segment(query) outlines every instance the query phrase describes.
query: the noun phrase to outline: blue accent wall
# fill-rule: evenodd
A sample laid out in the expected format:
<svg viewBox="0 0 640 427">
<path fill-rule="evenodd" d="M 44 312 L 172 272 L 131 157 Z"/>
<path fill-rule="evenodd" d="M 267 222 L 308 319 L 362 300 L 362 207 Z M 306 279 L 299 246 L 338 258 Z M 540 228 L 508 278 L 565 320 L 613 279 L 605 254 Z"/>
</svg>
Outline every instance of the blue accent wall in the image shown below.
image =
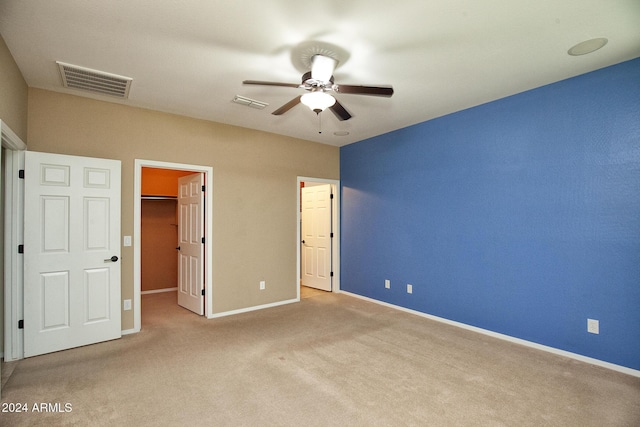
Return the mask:
<svg viewBox="0 0 640 427">
<path fill-rule="evenodd" d="M 640 58 L 342 147 L 341 150 L 342 211 L 341 216 L 341 288 L 347 291 L 411 309 L 635 369 L 640 369 Z M 600 335 L 587 333 L 587 318 L 600 320 Z M 406 293 L 406 284 L 413 284 L 413 294 Z M 384 279 L 391 280 L 391 289 L 384 288 Z"/>
</svg>

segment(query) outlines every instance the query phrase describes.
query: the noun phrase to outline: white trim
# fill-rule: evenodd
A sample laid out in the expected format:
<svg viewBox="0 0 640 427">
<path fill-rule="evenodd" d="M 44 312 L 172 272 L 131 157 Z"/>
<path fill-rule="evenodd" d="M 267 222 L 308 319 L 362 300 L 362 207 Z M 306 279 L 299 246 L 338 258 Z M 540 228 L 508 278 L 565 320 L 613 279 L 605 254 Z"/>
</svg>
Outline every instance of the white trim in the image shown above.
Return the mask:
<svg viewBox="0 0 640 427">
<path fill-rule="evenodd" d="M 4 347 L 3 356 L 6 362 L 22 359 L 24 354 L 23 343 L 23 330 L 18 328 L 18 320 L 22 319 L 23 309 L 23 255 L 17 253 L 18 244 L 23 243 L 24 188 L 24 181 L 18 178 L 18 170 L 24 168 L 24 151 L 27 147 L 21 139 L 10 129 L 8 125 L 0 120 L 1 145 L 6 149 L 4 161 L 5 174 L 2 178 L 1 190 L 4 194 Z"/>
<path fill-rule="evenodd" d="M 636 377 L 640 377 L 640 370 L 637 370 L 608 362 L 540 344 L 477 327 L 458 322 L 388 303 L 346 291 L 341 291 L 346 295 L 351 296 L 408 313 L 439 322 L 496 338 L 517 344 L 540 350 L 602 367 Z"/>
<path fill-rule="evenodd" d="M 285 300 L 267 304 L 234 310 L 218 313 L 207 315 L 208 319 L 212 319 L 216 318 L 229 316 L 254 311 L 265 309 L 298 302 L 301 300 L 297 298 L 295 299 Z"/>
<path fill-rule="evenodd" d="M 162 293 L 166 292 L 177 291 L 178 287 L 173 287 L 171 288 L 165 288 L 157 289 L 153 290 L 141 291 L 141 295 L 151 294 Z"/>
<path fill-rule="evenodd" d="M 16 135 L 6 123 L 0 120 L 0 133 L 2 140 L 2 147 L 15 151 L 19 151 L 26 150 L 27 148 L 26 144 Z"/>
<path fill-rule="evenodd" d="M 133 334 L 139 332 L 134 329 L 127 329 L 129 330 L 125 330 L 121 331 L 121 335 L 126 335 Z"/>
<path fill-rule="evenodd" d="M 300 300 L 301 267 L 301 244 L 301 215 L 300 208 L 301 204 L 300 195 L 300 186 L 301 182 L 312 182 L 322 184 L 330 184 L 334 197 L 334 201 L 332 210 L 333 228 L 334 237 L 332 241 L 332 261 L 333 273 L 332 292 L 340 293 L 340 242 L 341 238 L 340 217 L 341 202 L 340 185 L 340 180 L 299 176 L 297 177 L 296 198 L 296 252 L 297 256 L 296 265 L 296 278 L 297 300 Z"/>
<path fill-rule="evenodd" d="M 134 332 L 139 332 L 141 328 L 141 214 L 141 198 L 142 168 L 146 167 L 177 170 L 182 170 L 205 174 L 206 185 L 205 210 L 206 214 L 205 223 L 206 232 L 205 241 L 207 245 L 205 261 L 205 286 L 206 310 L 205 315 L 209 318 L 212 314 L 212 272 L 213 224 L 213 168 L 209 166 L 165 162 L 139 159 L 134 159 L 134 229 L 133 233 L 134 279 Z"/>
</svg>

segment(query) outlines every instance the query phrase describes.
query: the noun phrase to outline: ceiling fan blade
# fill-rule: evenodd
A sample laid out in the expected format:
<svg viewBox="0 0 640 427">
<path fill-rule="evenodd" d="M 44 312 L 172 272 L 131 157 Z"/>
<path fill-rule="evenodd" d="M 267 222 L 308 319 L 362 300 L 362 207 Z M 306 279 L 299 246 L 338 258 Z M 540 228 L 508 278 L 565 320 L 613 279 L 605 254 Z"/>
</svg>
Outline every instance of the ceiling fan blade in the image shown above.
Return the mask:
<svg viewBox="0 0 640 427">
<path fill-rule="evenodd" d="M 273 115 L 281 115 L 283 114 L 295 106 L 300 103 L 301 96 L 298 96 L 282 106 L 278 109 L 272 112 Z"/>
<path fill-rule="evenodd" d="M 336 100 L 335 104 L 328 108 L 330 108 L 330 109 L 336 116 L 340 121 L 348 120 L 352 117 L 350 113 L 342 106 L 338 100 Z"/>
<path fill-rule="evenodd" d="M 358 94 L 390 97 L 393 95 L 394 91 L 391 86 L 369 86 L 347 85 L 337 85 L 336 91 L 339 93 L 354 94 Z"/>
<path fill-rule="evenodd" d="M 278 82 L 262 81 L 250 80 L 246 80 L 242 82 L 244 84 L 257 85 L 274 86 L 291 87 L 296 88 L 300 87 L 300 84 L 290 83 L 282 83 Z"/>
</svg>

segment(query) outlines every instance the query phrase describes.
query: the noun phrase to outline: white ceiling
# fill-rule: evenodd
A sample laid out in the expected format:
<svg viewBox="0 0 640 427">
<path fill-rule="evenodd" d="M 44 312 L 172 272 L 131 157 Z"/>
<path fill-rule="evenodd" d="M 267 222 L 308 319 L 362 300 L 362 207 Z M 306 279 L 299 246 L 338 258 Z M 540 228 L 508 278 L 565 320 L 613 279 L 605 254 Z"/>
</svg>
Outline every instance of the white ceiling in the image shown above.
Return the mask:
<svg viewBox="0 0 640 427">
<path fill-rule="evenodd" d="M 329 0 L 303 1 L 281 0 L 106 0 L 0 0 L 0 31 L 29 86 L 70 93 L 244 127 L 340 146 L 624 61 L 640 57 L 640 0 L 396 0 Z M 309 41 L 327 42 L 346 50 L 350 57 L 338 66 L 334 74 L 336 83 L 393 85 L 395 92 L 392 99 L 340 93 L 336 96 L 354 118 L 340 123 L 329 111 L 322 113 L 322 135 L 316 114 L 301 104 L 280 117 L 269 114 L 301 93 L 301 89 L 242 85 L 244 79 L 299 83 L 302 72 L 295 67 L 294 47 Z M 127 101 L 63 88 L 56 61 L 134 78 Z M 607 46 L 586 56 L 569 56 L 566 51 L 575 44 L 596 37 L 607 37 Z M 269 103 L 262 111 L 231 102 L 236 94 Z M 346 137 L 333 135 L 341 131 L 350 132 Z"/>
</svg>

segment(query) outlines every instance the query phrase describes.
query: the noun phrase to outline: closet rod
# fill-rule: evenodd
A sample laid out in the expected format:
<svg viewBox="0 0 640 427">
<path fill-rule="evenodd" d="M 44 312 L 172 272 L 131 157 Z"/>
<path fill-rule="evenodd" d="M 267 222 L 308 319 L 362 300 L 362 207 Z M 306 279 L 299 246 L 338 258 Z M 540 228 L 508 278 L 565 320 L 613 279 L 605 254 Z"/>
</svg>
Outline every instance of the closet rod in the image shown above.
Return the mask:
<svg viewBox="0 0 640 427">
<path fill-rule="evenodd" d="M 144 195 L 140 197 L 143 200 L 172 200 L 176 201 L 178 197 L 174 196 L 156 196 Z"/>
</svg>

